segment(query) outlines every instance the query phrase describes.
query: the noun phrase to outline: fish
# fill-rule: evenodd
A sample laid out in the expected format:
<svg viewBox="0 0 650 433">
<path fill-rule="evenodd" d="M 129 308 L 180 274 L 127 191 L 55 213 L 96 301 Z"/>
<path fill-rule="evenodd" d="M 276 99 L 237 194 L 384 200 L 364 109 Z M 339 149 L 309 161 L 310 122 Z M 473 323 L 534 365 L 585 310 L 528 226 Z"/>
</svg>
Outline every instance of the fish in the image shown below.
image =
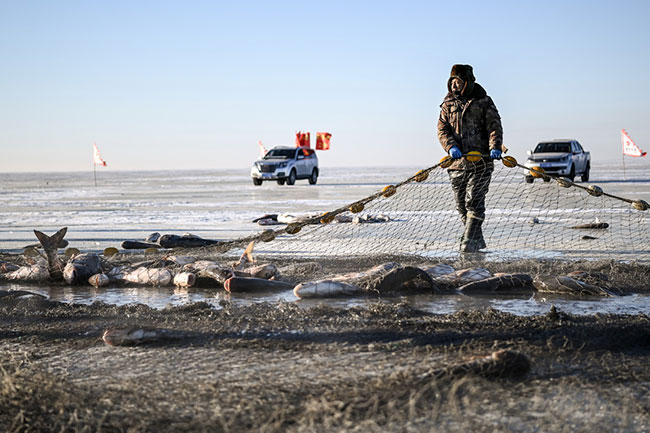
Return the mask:
<svg viewBox="0 0 650 433">
<path fill-rule="evenodd" d="M 395 262 L 388 262 L 376 266 L 362 272 L 338 275 L 330 278 L 313 281 L 304 282 L 294 287 L 294 294 L 298 297 L 326 297 L 346 295 L 365 294 L 398 292 L 405 289 L 411 290 L 416 289 L 432 289 L 434 284 L 430 276 L 424 271 L 418 268 L 408 266 L 404 267 Z"/>
<path fill-rule="evenodd" d="M 173 279 L 173 283 L 176 287 L 187 288 L 192 287 L 196 281 L 196 277 L 193 273 L 189 272 L 180 272 L 175 275 Z"/>
<path fill-rule="evenodd" d="M 161 236 L 158 242 L 161 247 L 166 248 L 193 248 L 214 245 L 222 243 L 222 241 L 201 238 L 197 236 L 189 234 L 184 234 L 181 236 L 170 234 L 166 234 Z"/>
<path fill-rule="evenodd" d="M 136 241 L 132 241 L 126 240 L 121 243 L 121 248 L 124 249 L 138 249 L 157 248 L 161 248 L 161 246 L 155 243 L 149 242 Z"/>
<path fill-rule="evenodd" d="M 254 259 L 252 254 L 255 242 L 256 241 L 251 241 L 245 249 L 240 258 L 237 262 L 232 265 L 233 270 L 242 270 L 250 263 L 254 263 Z"/>
<path fill-rule="evenodd" d="M 221 266 L 214 262 L 205 260 L 200 260 L 183 266 L 183 270 L 195 274 L 197 280 L 195 284 L 202 286 L 215 286 L 215 282 L 217 286 L 222 286 L 227 279 L 236 275 L 232 269 L 232 268 Z"/>
<path fill-rule="evenodd" d="M 245 277 L 239 277 L 235 276 L 228 279 L 224 282 L 224 286 L 225 290 L 232 293 L 243 292 L 268 291 L 274 290 L 281 291 L 294 289 L 295 284 L 279 281 L 259 278 Z"/>
<path fill-rule="evenodd" d="M 483 268 L 465 268 L 467 269 L 462 269 L 449 274 L 438 277 L 437 280 L 443 282 L 462 285 L 470 282 L 492 277 L 492 273 L 487 269 Z"/>
<path fill-rule="evenodd" d="M 67 247 L 69 244 L 69 242 L 67 240 L 63 239 L 62 238 L 57 246 L 59 249 Z M 34 248 L 40 248 L 43 246 L 39 243 L 37 244 L 32 244 L 24 246 L 23 249 Z"/>
<path fill-rule="evenodd" d="M 252 267 L 247 269 L 246 272 L 249 276 L 254 278 L 269 279 L 274 279 L 278 280 L 280 277 L 280 273 L 277 266 L 273 263 L 269 263 Z"/>
<path fill-rule="evenodd" d="M 173 278 L 172 272 L 165 268 L 154 268 L 140 267 L 136 269 L 120 276 L 118 278 L 131 283 L 143 285 L 162 286 L 168 285 L 172 282 Z"/>
<path fill-rule="evenodd" d="M 605 288 L 591 284 L 566 276 L 544 275 L 546 276 L 536 276 L 533 281 L 533 285 L 539 292 L 565 294 L 596 296 L 610 297 L 618 295 L 617 294 Z"/>
<path fill-rule="evenodd" d="M 527 274 L 500 274 L 492 277 L 472 282 L 465 284 L 456 290 L 464 294 L 486 293 L 487 292 L 492 293 L 496 292 L 509 293 L 513 293 L 516 289 L 520 291 L 534 291 L 533 282 L 533 278 Z"/>
<path fill-rule="evenodd" d="M 294 223 L 299 224 L 307 222 L 312 222 L 316 224 L 320 223 L 320 216 L 322 215 L 316 214 L 307 214 L 298 216 L 290 214 L 279 214 L 276 218 L 277 221 L 284 224 L 292 224 Z"/>
<path fill-rule="evenodd" d="M 164 260 L 169 261 L 177 265 L 183 266 L 192 263 L 193 263 L 197 260 L 194 257 L 190 256 L 180 256 L 170 255 L 166 255 L 161 258 Z"/>
<path fill-rule="evenodd" d="M 145 242 L 150 243 L 154 243 L 158 242 L 161 236 L 160 233 L 156 232 L 150 234 L 145 238 Z"/>
<path fill-rule="evenodd" d="M 59 281 L 63 280 L 63 274 L 64 264 L 58 256 L 58 247 L 67 232 L 67 227 L 64 227 L 51 236 L 49 236 L 37 230 L 34 230 L 35 235 L 41 244 L 46 254 L 50 278 L 55 281 Z"/>
<path fill-rule="evenodd" d="M 256 218 L 251 221 L 254 223 L 258 222 L 261 220 L 272 220 L 277 221 L 278 215 L 279 214 L 266 214 L 261 217 Z"/>
<path fill-rule="evenodd" d="M 608 223 L 600 222 L 596 222 L 592 223 L 582 224 L 578 225 L 569 227 L 569 228 L 574 229 L 606 229 L 610 226 L 609 225 Z"/>
<path fill-rule="evenodd" d="M 73 257 L 65 266 L 63 270 L 63 277 L 66 282 L 71 285 L 82 283 L 86 283 L 91 276 L 102 272 L 101 259 L 96 253 L 83 253 Z"/>
<path fill-rule="evenodd" d="M 3 279 L 30 282 L 45 282 L 51 279 L 51 275 L 48 263 L 44 258 L 39 257 L 33 264 L 22 266 L 10 272 L 0 275 Z"/>
<path fill-rule="evenodd" d="M 0 260 L 0 274 L 5 274 L 3 273 L 11 272 L 17 270 L 20 266 L 14 264 L 9 262 Z"/>
<path fill-rule="evenodd" d="M 109 276 L 103 273 L 98 273 L 93 275 L 88 278 L 88 283 L 94 287 L 99 288 L 97 287 L 102 287 L 106 286 L 110 283 L 110 279 Z"/>
<path fill-rule="evenodd" d="M 307 298 L 325 298 L 343 296 L 352 296 L 366 293 L 366 290 L 358 286 L 340 281 L 334 281 L 330 279 L 325 279 L 301 283 L 295 286 L 293 291 L 295 296 L 302 299 Z"/>
<path fill-rule="evenodd" d="M 387 222 L 391 221 L 390 217 L 382 214 L 378 215 L 362 214 L 364 215 L 356 215 L 353 217 L 351 222 L 354 224 L 369 223 L 378 223 Z"/>
<path fill-rule="evenodd" d="M 451 265 L 443 263 L 439 263 L 431 267 L 424 269 L 424 271 L 428 273 L 431 277 L 435 278 L 450 274 L 456 271 Z"/>
<path fill-rule="evenodd" d="M 108 328 L 103 332 L 102 339 L 107 345 L 114 346 L 132 346 L 142 344 L 172 340 L 181 339 L 182 335 L 168 330 L 142 327 L 131 327 L 129 328 Z"/>
</svg>

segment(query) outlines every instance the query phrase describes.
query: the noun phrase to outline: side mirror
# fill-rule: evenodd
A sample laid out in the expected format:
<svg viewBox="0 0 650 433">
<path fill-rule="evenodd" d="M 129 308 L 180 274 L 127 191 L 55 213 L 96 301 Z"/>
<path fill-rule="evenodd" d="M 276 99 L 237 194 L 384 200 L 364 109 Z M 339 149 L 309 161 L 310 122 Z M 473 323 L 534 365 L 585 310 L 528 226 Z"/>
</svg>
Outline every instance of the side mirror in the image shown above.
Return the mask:
<svg viewBox="0 0 650 433">
<path fill-rule="evenodd" d="M 305 158 L 304 155 L 300 154 L 301 155 L 298 155 L 297 159 L 300 160 L 304 159 Z"/>
</svg>

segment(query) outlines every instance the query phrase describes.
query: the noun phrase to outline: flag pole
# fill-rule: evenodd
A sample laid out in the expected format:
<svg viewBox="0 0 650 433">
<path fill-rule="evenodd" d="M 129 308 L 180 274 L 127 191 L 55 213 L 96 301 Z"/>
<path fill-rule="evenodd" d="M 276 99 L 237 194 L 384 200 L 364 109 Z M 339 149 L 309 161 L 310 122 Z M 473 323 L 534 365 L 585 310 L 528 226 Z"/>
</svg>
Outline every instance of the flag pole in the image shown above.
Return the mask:
<svg viewBox="0 0 650 433">
<path fill-rule="evenodd" d="M 96 164 L 93 163 L 94 173 L 94 181 L 95 187 L 97 187 L 96 170 Z"/>
</svg>

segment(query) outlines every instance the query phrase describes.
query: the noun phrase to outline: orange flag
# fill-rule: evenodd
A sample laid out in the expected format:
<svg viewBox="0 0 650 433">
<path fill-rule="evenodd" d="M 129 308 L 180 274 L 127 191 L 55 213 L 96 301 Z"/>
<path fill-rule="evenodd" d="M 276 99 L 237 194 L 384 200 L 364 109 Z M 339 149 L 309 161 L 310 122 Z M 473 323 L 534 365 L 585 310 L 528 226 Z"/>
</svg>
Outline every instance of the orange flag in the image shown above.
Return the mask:
<svg viewBox="0 0 650 433">
<path fill-rule="evenodd" d="M 300 131 L 296 133 L 296 137 L 295 144 L 296 142 L 296 147 L 303 147 L 310 148 L 310 133 L 308 132 L 304 132 L 304 133 Z"/>
<path fill-rule="evenodd" d="M 93 143 L 93 157 L 94 165 L 108 166 L 107 165 L 107 163 L 102 159 L 97 146 L 96 143 Z"/>
<path fill-rule="evenodd" d="M 317 132 L 316 135 L 316 150 L 329 150 L 330 148 L 330 141 L 332 134 L 325 132 Z"/>
</svg>

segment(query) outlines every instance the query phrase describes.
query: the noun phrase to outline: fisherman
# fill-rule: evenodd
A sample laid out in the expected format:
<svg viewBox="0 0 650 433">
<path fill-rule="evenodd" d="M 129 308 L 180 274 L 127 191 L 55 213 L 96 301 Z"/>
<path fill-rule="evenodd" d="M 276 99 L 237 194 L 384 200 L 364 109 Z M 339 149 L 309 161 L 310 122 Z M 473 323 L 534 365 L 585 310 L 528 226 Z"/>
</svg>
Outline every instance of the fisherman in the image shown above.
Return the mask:
<svg viewBox="0 0 650 433">
<path fill-rule="evenodd" d="M 481 227 L 485 217 L 485 200 L 494 167 L 493 159 L 501 159 L 503 135 L 500 116 L 494 103 L 482 86 L 475 82 L 472 65 L 457 64 L 452 66 L 450 77 L 447 84 L 448 92 L 442 103 L 438 124 L 438 138 L 443 148 L 453 160 L 448 169 L 450 181 L 454 194 L 458 211 L 465 228 L 460 247 L 461 252 L 476 252 L 486 247 Z M 475 163 L 463 157 L 472 151 L 478 151 L 483 156 Z"/>
</svg>

